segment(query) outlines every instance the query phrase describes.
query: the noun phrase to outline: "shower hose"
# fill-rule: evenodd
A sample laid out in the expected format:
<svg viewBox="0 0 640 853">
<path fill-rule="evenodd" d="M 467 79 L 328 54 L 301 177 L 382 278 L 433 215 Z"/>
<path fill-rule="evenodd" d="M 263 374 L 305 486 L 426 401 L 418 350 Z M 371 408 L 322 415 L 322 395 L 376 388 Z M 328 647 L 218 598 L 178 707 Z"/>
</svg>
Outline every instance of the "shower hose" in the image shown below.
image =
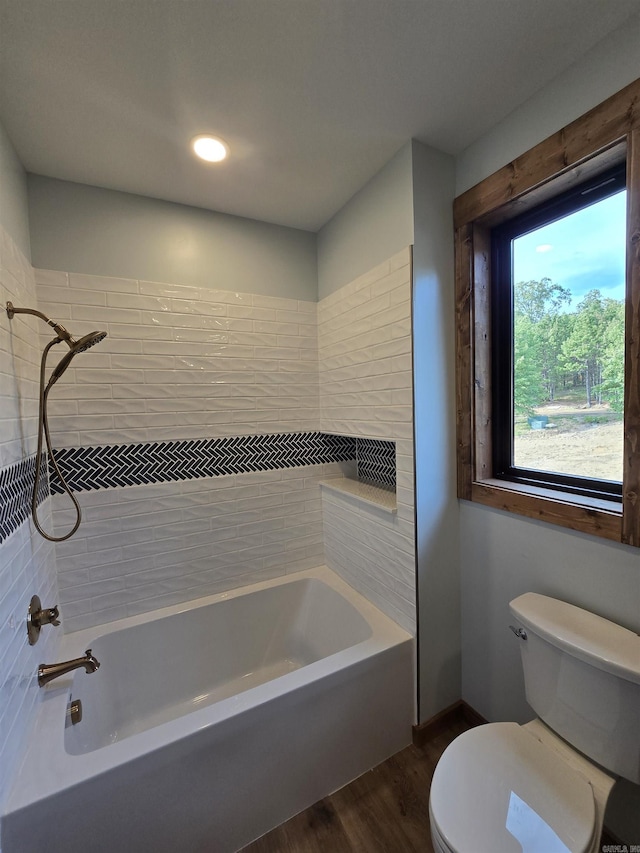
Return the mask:
<svg viewBox="0 0 640 853">
<path fill-rule="evenodd" d="M 57 377 L 51 379 L 45 388 L 45 372 L 48 353 L 52 346 L 62 342 L 62 338 L 56 337 L 46 345 L 42 355 L 40 373 L 38 429 L 38 441 L 37 445 L 35 478 L 32 496 L 32 518 L 37 531 L 46 539 L 53 542 L 61 542 L 71 537 L 77 530 L 81 522 L 81 508 L 58 466 L 51 443 L 47 413 L 47 401 L 49 392 Z M 64 535 L 58 537 L 50 535 L 42 528 L 37 515 L 38 494 L 43 465 L 41 457 L 44 434 L 49 460 L 65 491 L 74 505 L 76 512 L 76 521 L 71 530 Z"/>
</svg>

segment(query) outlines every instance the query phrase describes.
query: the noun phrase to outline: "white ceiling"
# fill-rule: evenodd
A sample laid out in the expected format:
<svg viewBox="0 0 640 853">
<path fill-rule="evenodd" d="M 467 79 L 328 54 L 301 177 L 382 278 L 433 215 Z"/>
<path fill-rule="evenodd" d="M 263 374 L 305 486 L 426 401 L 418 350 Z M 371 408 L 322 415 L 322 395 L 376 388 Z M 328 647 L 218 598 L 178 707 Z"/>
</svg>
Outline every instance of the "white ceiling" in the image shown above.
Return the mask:
<svg viewBox="0 0 640 853">
<path fill-rule="evenodd" d="M 28 172 L 141 194 L 314 231 L 321 227 L 411 137 L 455 155 L 579 58 L 638 9 L 638 0 L 0 0 L 0 118 Z M 228 141 L 232 155 L 224 165 L 204 166 L 188 150 L 189 139 L 208 130 Z"/>
</svg>

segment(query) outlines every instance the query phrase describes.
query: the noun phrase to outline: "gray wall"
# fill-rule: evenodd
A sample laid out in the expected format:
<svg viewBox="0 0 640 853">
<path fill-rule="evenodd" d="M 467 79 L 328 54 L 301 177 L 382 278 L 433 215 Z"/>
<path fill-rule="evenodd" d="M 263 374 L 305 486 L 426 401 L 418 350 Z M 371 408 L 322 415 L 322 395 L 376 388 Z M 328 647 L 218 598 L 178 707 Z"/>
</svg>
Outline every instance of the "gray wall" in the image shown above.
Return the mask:
<svg viewBox="0 0 640 853">
<path fill-rule="evenodd" d="M 29 174 L 28 185 L 33 263 L 35 267 L 80 273 L 174 283 L 308 300 L 317 299 L 316 236 L 312 233 L 121 192 L 58 180 Z"/>
<path fill-rule="evenodd" d="M 471 503 L 462 503 L 460 514 L 461 615 L 462 619 L 462 697 L 489 720 L 525 720 L 533 716 L 525 701 L 517 644 L 508 628 L 508 601 L 519 593 L 529 590 L 555 595 L 640 631 L 640 551 Z M 612 35 L 589 54 L 457 158 L 457 191 L 466 189 L 638 77 L 640 73 L 640 18 Z M 616 790 L 607 824 L 628 843 L 640 840 L 640 788 L 622 785 Z M 623 805 L 624 795 L 633 805 Z"/>
<path fill-rule="evenodd" d="M 0 124 L 0 184 L 2 191 L 0 198 L 0 223 L 13 239 L 26 258 L 30 260 L 30 242 L 26 175 L 13 146 L 1 123 Z"/>
<path fill-rule="evenodd" d="M 632 82 L 640 76 L 640 13 L 599 43 L 586 55 L 473 144 L 456 158 L 456 195 L 471 187 L 527 150 Z"/>
<path fill-rule="evenodd" d="M 413 243 L 412 168 L 412 145 L 409 141 L 318 233 L 318 298 L 322 299 L 407 246 Z"/>
<path fill-rule="evenodd" d="M 422 723 L 460 698 L 460 592 L 458 558 L 458 506 L 456 498 L 455 457 L 455 404 L 453 391 L 455 382 L 452 201 L 454 184 L 453 158 L 413 141 L 413 198 L 414 220 L 413 280 L 416 496 L 418 627 L 419 653 L 419 718 Z"/>
</svg>

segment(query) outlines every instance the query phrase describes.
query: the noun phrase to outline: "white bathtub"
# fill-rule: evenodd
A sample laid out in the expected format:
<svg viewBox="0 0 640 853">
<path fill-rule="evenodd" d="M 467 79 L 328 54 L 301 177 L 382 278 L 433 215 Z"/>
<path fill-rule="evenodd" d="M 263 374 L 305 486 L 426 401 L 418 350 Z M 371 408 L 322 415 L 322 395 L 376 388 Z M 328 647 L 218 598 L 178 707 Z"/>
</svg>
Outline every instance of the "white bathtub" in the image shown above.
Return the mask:
<svg viewBox="0 0 640 853">
<path fill-rule="evenodd" d="M 36 721 L 33 736 L 0 825 L 2 853 L 113 851 L 235 851 L 409 744 L 413 717 L 413 638 L 324 567 L 113 623 L 99 637 L 97 628 L 65 636 L 60 659 L 77 657 L 90 647 L 102 666 L 92 675 L 81 670 L 49 684 Z M 82 701 L 83 721 L 72 726 L 65 712 L 72 698 Z"/>
</svg>

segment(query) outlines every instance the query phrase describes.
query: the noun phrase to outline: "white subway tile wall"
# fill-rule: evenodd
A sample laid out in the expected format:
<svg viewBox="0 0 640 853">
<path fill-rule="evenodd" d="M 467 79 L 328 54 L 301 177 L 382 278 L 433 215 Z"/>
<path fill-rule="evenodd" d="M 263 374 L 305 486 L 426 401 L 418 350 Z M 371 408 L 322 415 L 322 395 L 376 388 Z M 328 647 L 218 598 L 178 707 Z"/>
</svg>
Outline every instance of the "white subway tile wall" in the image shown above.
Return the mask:
<svg viewBox="0 0 640 853">
<path fill-rule="evenodd" d="M 321 425 L 321 431 L 377 439 L 412 439 L 413 421 L 412 396 L 411 299 L 411 256 L 408 248 L 318 302 L 318 340 Z"/>
<path fill-rule="evenodd" d="M 57 603 L 56 573 L 53 545 L 36 534 L 30 520 L 26 519 L 0 543 L 0 811 L 24 748 L 40 693 L 36 679 L 38 663 L 56 658 L 59 635 L 54 627 L 45 629 L 37 646 L 31 647 L 27 643 L 26 620 L 31 595 L 38 594 L 46 607 Z M 21 314 L 9 321 L 5 309 L 8 300 L 18 307 L 36 308 L 36 291 L 32 268 L 6 232 L 0 229 L 0 471 L 36 453 L 39 364 L 39 319 Z M 49 499 L 38 508 L 41 521 L 50 529 L 52 525 Z M 11 512 L 15 507 L 2 508 Z"/>
<path fill-rule="evenodd" d="M 55 447 L 75 447 L 264 433 L 317 430 L 318 415 L 317 305 L 311 302 L 187 286 L 36 270 L 39 309 L 66 324 L 76 337 L 97 329 L 107 330 L 108 337 L 92 349 L 77 356 L 51 393 L 50 423 Z M 51 364 L 63 353 L 52 350 Z"/>
<path fill-rule="evenodd" d="M 36 270 L 40 309 L 68 324 L 74 335 L 105 328 L 109 337 L 78 357 L 51 393 L 50 420 L 55 448 L 135 443 L 317 430 L 318 419 L 317 304 L 297 300 L 176 285 Z M 67 632 L 324 563 L 319 478 L 341 473 L 338 463 L 79 493 L 85 519 L 74 538 L 57 546 L 60 592 Z M 55 529 L 61 533 L 74 522 L 66 495 L 53 497 Z"/>
<path fill-rule="evenodd" d="M 65 322 L 77 336 L 103 327 L 109 335 L 102 343 L 77 357 L 51 394 L 51 422 L 55 447 L 73 447 L 314 430 L 396 442 L 398 473 L 398 513 L 376 524 L 376 539 L 363 544 L 362 554 L 350 564 L 348 558 L 368 523 L 368 512 L 345 501 L 340 513 L 326 501 L 324 533 L 318 479 L 339 474 L 345 468 L 334 464 L 80 493 L 86 519 L 74 539 L 57 547 L 61 596 L 70 631 L 272 576 L 326 562 L 406 628 L 415 630 L 415 597 L 409 564 L 413 554 L 413 479 L 410 249 L 406 250 L 319 303 L 147 282 L 36 270 L 40 309 Z M 73 521 L 64 495 L 54 496 L 55 529 L 61 532 Z M 395 547 L 403 557 L 396 565 L 390 556 Z"/>
<path fill-rule="evenodd" d="M 83 492 L 79 494 L 85 520 L 75 537 L 57 545 L 60 593 L 68 632 L 324 564 L 320 489 L 318 483 L 323 477 L 341 475 L 340 463 L 295 468 Z M 65 505 L 65 495 L 54 495 L 56 529 L 62 530 L 73 522 L 72 510 L 57 508 Z"/>
<path fill-rule="evenodd" d="M 410 632 L 415 633 L 416 619 L 414 516 L 413 407 L 411 312 L 411 251 L 409 247 L 319 302 L 318 307 L 318 350 L 319 360 L 321 432 L 396 441 L 397 512 L 395 516 L 376 512 L 350 497 L 324 491 L 322 499 L 326 564 Z"/>
</svg>

